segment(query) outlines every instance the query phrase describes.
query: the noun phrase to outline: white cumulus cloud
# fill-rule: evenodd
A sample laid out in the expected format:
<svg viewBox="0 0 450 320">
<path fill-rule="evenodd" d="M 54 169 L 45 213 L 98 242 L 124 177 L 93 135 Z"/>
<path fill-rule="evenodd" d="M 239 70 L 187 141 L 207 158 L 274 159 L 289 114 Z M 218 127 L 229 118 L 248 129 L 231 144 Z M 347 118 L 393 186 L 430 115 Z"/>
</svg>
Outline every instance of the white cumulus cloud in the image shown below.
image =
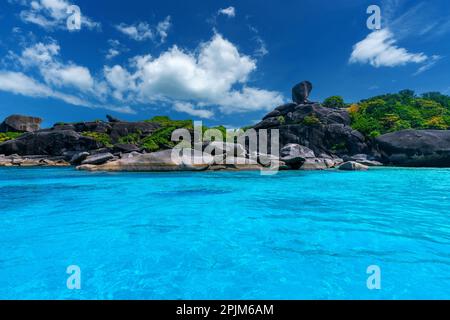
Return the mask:
<svg viewBox="0 0 450 320">
<path fill-rule="evenodd" d="M 156 58 L 149 56 L 138 56 L 133 59 L 133 67 L 131 72 L 120 66 L 105 69 L 106 78 L 110 85 L 120 92 L 116 95 L 120 97 L 123 92 L 131 92 L 135 100 L 145 103 L 158 102 L 194 102 L 198 107 L 211 106 L 217 106 L 223 113 L 247 112 L 251 111 L 268 110 L 284 102 L 281 93 L 250 87 L 248 83 L 250 74 L 256 70 L 256 61 L 249 56 L 240 54 L 236 46 L 224 38 L 219 34 L 215 34 L 211 40 L 200 45 L 195 51 L 186 51 L 174 46 Z"/>
<path fill-rule="evenodd" d="M 13 67 L 21 71 L 1 71 L 1 90 L 33 97 L 52 97 L 69 103 L 93 108 L 101 106 L 106 109 L 129 113 L 134 112 L 129 106 L 162 105 L 172 105 L 173 109 L 200 118 L 212 118 L 217 111 L 226 114 L 271 110 L 275 106 L 282 104 L 285 100 L 280 92 L 266 90 L 251 85 L 250 77 L 257 69 L 256 60 L 250 56 L 241 53 L 236 46 L 221 35 L 216 33 L 209 41 L 201 43 L 198 47 L 191 50 L 182 49 L 175 45 L 154 57 L 150 55 L 135 56 L 125 65 L 117 64 L 103 67 L 103 72 L 94 76 L 88 68 L 71 61 L 64 61 L 61 56 L 61 48 L 56 40 L 35 43 L 24 48 L 20 54 L 9 53 L 7 60 L 12 62 Z M 114 107 L 114 105 L 126 105 L 123 107 Z"/>
<path fill-rule="evenodd" d="M 407 49 L 396 46 L 396 41 L 392 32 L 388 29 L 382 29 L 371 33 L 363 40 L 354 45 L 350 59 L 350 63 L 356 63 L 369 64 L 375 67 L 392 67 L 404 65 L 410 63 L 424 63 L 429 58 L 423 53 L 410 53 Z"/>
</svg>

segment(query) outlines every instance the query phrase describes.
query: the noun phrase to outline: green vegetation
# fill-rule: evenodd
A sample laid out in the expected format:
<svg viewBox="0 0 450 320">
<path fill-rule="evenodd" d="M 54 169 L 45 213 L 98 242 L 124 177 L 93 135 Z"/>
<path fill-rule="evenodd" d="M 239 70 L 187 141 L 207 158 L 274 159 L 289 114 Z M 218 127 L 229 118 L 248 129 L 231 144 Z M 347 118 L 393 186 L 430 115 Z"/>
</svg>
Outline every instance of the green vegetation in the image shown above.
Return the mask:
<svg viewBox="0 0 450 320">
<path fill-rule="evenodd" d="M 113 147 L 111 139 L 109 135 L 105 133 L 91 132 L 84 132 L 83 131 L 82 136 L 91 138 L 102 144 L 106 147 Z"/>
<path fill-rule="evenodd" d="M 142 132 L 138 132 L 136 133 L 132 133 L 127 135 L 120 138 L 119 138 L 118 142 L 122 144 L 132 144 L 139 145 L 141 140 Z"/>
<path fill-rule="evenodd" d="M 396 94 L 389 94 L 375 97 L 362 101 L 358 104 L 353 105 L 348 109 L 352 118 L 352 127 L 357 130 L 370 137 L 376 137 L 382 134 L 407 129 L 431 129 L 446 130 L 450 128 L 450 97 L 436 92 L 426 93 L 420 96 L 415 95 L 414 91 L 408 90 L 403 90 Z"/>
<path fill-rule="evenodd" d="M 189 129 L 193 129 L 193 121 L 191 120 L 173 120 L 166 116 L 156 116 L 151 119 L 144 122 L 146 122 L 159 124 L 160 126 L 164 128 L 169 127 L 174 127 L 177 129 L 184 128 Z"/>
<path fill-rule="evenodd" d="M 344 108 L 347 106 L 344 100 L 341 96 L 332 96 L 328 98 L 323 102 L 323 104 L 324 106 L 330 108 Z"/>
<path fill-rule="evenodd" d="M 321 124 L 320 119 L 319 120 L 316 116 L 312 115 L 313 116 L 306 116 L 303 120 L 303 125 L 308 126 L 316 126 Z"/>
<path fill-rule="evenodd" d="M 16 139 L 22 135 L 22 133 L 12 132 L 7 132 L 5 133 L 0 133 L 0 143 L 6 142 L 7 141 Z"/>
<path fill-rule="evenodd" d="M 278 118 L 277 118 L 280 124 L 281 125 L 282 125 L 286 124 L 286 120 L 284 116 L 278 116 Z"/>
<path fill-rule="evenodd" d="M 157 131 L 141 140 L 142 147 L 146 149 L 151 152 L 154 152 L 163 149 L 167 149 L 175 147 L 175 143 L 171 141 L 172 133 L 176 130 L 181 128 L 174 127 L 170 126 L 163 128 L 157 130 Z"/>
<path fill-rule="evenodd" d="M 173 148 L 175 145 L 175 143 L 171 141 L 172 134 L 175 130 L 185 128 L 183 129 L 194 130 L 194 125 L 192 120 L 173 120 L 166 116 L 156 116 L 149 120 L 144 121 L 146 122 L 155 123 L 160 125 L 162 127 L 156 131 L 152 134 L 141 139 L 138 144 L 146 149 L 151 152 L 160 151 L 158 150 Z"/>
</svg>

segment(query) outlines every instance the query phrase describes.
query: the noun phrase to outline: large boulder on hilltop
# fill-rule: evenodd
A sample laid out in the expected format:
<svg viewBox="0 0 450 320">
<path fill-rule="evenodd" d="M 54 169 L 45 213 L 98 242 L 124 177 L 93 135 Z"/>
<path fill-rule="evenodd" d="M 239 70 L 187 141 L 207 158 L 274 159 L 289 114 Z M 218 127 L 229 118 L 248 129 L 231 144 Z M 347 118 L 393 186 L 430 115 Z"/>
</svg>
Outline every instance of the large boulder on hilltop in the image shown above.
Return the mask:
<svg viewBox="0 0 450 320">
<path fill-rule="evenodd" d="M 450 167 L 450 130 L 404 130 L 399 132 L 390 133 L 380 136 L 375 139 L 376 146 L 380 152 L 384 162 L 399 166 L 416 167 Z"/>
<path fill-rule="evenodd" d="M 372 150 L 365 138 L 361 133 L 351 128 L 351 119 L 349 114 L 346 110 L 326 108 L 319 104 L 315 103 L 305 103 L 303 104 L 286 104 L 275 109 L 276 112 L 272 112 L 261 122 L 254 127 L 256 130 L 265 129 L 278 129 L 280 134 L 280 146 L 284 146 L 290 144 L 297 144 L 305 146 L 312 150 L 316 154 L 335 154 L 340 156 L 358 154 L 362 153 L 369 154 Z"/>
<path fill-rule="evenodd" d="M 293 87 L 292 92 L 292 98 L 295 103 L 300 104 L 307 102 L 310 94 L 313 88 L 312 83 L 308 81 L 304 81 L 300 83 Z"/>
<path fill-rule="evenodd" d="M 101 144 L 93 139 L 81 136 L 80 134 L 72 130 L 63 130 L 59 131 L 45 130 L 25 134 L 17 139 L 8 141 L 0 144 L 0 154 L 10 155 L 17 154 L 22 156 L 29 155 L 37 155 L 60 156 L 64 155 L 67 151 L 74 152 L 94 150 L 100 148 Z"/>
<path fill-rule="evenodd" d="M 108 121 L 108 122 L 112 123 L 123 122 L 117 118 L 110 115 L 106 115 L 106 117 Z"/>
<path fill-rule="evenodd" d="M 27 116 L 19 115 L 13 115 L 6 118 L 0 125 L 0 132 L 33 132 L 39 130 L 42 122 L 41 118 Z"/>
</svg>

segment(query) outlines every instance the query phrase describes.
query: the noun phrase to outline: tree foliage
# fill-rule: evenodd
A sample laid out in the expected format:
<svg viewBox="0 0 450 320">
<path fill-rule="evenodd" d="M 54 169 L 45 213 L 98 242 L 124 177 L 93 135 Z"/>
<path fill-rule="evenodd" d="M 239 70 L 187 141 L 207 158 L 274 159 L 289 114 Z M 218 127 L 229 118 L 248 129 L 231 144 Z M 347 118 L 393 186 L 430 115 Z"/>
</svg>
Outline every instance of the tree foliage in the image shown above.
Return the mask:
<svg viewBox="0 0 450 320">
<path fill-rule="evenodd" d="M 352 117 L 352 127 L 366 135 L 372 137 L 391 132 L 407 129 L 431 129 L 446 130 L 450 128 L 450 97 L 436 92 L 426 93 L 419 96 L 410 90 L 403 90 L 396 94 L 391 94 L 383 95 L 364 100 L 357 105 L 353 105 L 348 109 Z"/>
<path fill-rule="evenodd" d="M 330 108 L 345 108 L 346 106 L 346 104 L 341 96 L 332 96 L 328 98 L 323 102 L 323 104 L 324 106 Z"/>
</svg>

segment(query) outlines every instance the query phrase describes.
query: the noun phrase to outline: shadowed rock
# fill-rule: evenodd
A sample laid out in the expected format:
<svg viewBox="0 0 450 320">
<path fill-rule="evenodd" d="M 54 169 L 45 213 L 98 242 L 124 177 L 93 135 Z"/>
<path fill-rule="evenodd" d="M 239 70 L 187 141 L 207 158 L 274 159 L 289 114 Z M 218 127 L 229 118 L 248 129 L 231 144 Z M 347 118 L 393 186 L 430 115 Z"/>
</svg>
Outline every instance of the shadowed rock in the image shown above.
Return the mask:
<svg viewBox="0 0 450 320">
<path fill-rule="evenodd" d="M 378 137 L 375 141 L 384 161 L 388 163 L 400 166 L 415 167 L 450 167 L 450 130 L 405 130 L 397 132 L 389 133 Z"/>
<path fill-rule="evenodd" d="M 101 144 L 93 139 L 81 136 L 79 133 L 71 130 L 64 130 L 62 131 L 41 131 L 25 134 L 17 139 L 4 142 L 5 143 L 0 144 L 0 154 L 10 155 L 17 154 L 22 156 L 37 155 L 62 156 L 68 151 L 78 152 L 81 151 L 94 150 L 100 148 Z"/>
<path fill-rule="evenodd" d="M 106 117 L 109 123 L 110 121 L 110 123 L 123 122 L 117 118 L 114 117 L 110 115 L 107 115 Z"/>
</svg>

